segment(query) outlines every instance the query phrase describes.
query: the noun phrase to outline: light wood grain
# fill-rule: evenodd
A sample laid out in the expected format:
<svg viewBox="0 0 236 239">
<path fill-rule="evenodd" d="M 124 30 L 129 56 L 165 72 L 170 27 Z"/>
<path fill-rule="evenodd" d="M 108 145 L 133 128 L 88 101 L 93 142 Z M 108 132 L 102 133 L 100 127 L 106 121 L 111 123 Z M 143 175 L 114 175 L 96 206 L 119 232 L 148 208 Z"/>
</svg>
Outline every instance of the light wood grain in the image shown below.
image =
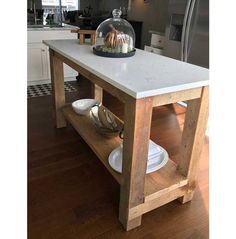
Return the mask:
<svg viewBox="0 0 236 239">
<path fill-rule="evenodd" d="M 177 201 L 171 202 L 152 211 L 144 216 L 140 227 L 127 233 L 123 229 L 118 220 L 119 186 L 99 160 L 69 124 L 67 128 L 55 129 L 52 124 L 51 97 L 36 97 L 28 99 L 28 166 L 28 232 L 29 238 L 40 239 L 64 238 L 69 239 L 75 238 L 86 239 L 90 238 L 99 239 L 111 238 L 118 239 L 152 239 L 156 238 L 181 239 L 185 238 L 192 239 L 209 239 L 209 222 L 208 181 L 208 141 L 205 141 L 204 149 L 201 155 L 198 177 L 198 185 L 194 194 L 194 200 L 188 205 L 181 206 Z M 174 145 L 180 146 L 181 130 L 175 130 L 182 125 L 185 109 L 177 104 L 164 107 L 156 107 L 153 111 L 152 131 L 151 135 L 153 141 L 165 147 L 171 158 L 175 159 L 177 152 L 172 150 Z M 90 93 L 89 84 L 81 78 L 78 82 L 74 81 L 72 85 L 79 90 L 66 95 L 69 103 L 81 98 L 85 98 Z M 104 103 L 109 108 L 113 108 L 116 115 L 123 116 L 123 107 L 116 99 L 104 92 Z M 167 165 L 156 173 L 161 173 Z"/>
<path fill-rule="evenodd" d="M 140 225 L 141 221 L 141 215 L 137 218 L 130 221 L 128 218 L 129 213 L 129 209 L 140 204 L 144 202 L 144 188 L 147 165 L 148 147 L 149 143 L 151 122 L 152 114 L 152 98 L 145 98 L 140 100 L 136 100 L 132 98 L 125 104 L 124 136 L 123 155 L 122 176 L 120 194 L 119 221 L 120 220 L 126 230 L 129 230 Z"/>
<path fill-rule="evenodd" d="M 71 29 L 71 33 L 78 33 L 79 29 L 77 28 L 73 29 Z"/>
<path fill-rule="evenodd" d="M 90 81 L 108 92 L 112 95 L 117 98 L 122 102 L 126 102 L 130 97 L 124 92 L 120 90 L 111 84 L 107 82 L 106 82 L 99 77 L 92 73 L 88 70 L 78 65 L 69 59 L 57 52 L 55 52 L 55 56 L 60 59 L 65 63 L 85 77 Z"/>
<path fill-rule="evenodd" d="M 170 159 L 169 160 L 165 166 L 157 171 L 146 175 L 145 184 L 145 202 L 152 200 L 159 197 L 161 195 L 165 194 L 185 185 L 188 183 L 188 179 L 179 172 L 176 170 L 177 166 L 177 164 Z"/>
<path fill-rule="evenodd" d="M 112 150 L 119 146 L 122 141 L 119 137 L 108 138 L 104 136 L 98 132 L 96 130 L 89 120 L 89 118 L 85 116 L 81 116 L 75 113 L 70 104 L 68 104 L 63 107 L 62 111 L 66 118 L 73 126 L 76 130 L 92 149 L 104 165 L 120 185 L 121 183 L 121 175 L 113 170 L 108 163 L 108 157 Z M 144 193 L 145 201 L 148 201 L 159 196 L 161 194 L 163 194 L 176 188 L 187 184 L 186 178 L 176 170 L 177 166 L 170 158 L 168 162 L 164 167 L 159 170 L 149 174 L 146 174 L 145 179 L 145 184 Z"/>
<path fill-rule="evenodd" d="M 76 33 L 80 34 L 79 37 L 79 42 L 80 44 L 84 44 L 85 42 L 85 35 L 90 35 L 90 44 L 93 45 L 95 44 L 95 39 L 96 31 L 94 30 L 88 30 L 76 29 L 72 29 L 71 31 L 72 33 Z"/>
<path fill-rule="evenodd" d="M 204 140 L 208 117 L 208 87 L 203 87 L 201 97 L 197 99 L 191 100 L 187 102 L 187 110 L 185 118 L 185 122 L 183 131 L 181 147 L 180 148 L 180 163 L 178 169 L 183 175 L 187 176 L 189 183 L 189 190 L 186 196 L 181 199 L 183 203 L 184 203 L 192 199 L 193 195 L 193 190 L 195 189 L 196 185 L 197 171 L 200 157 Z"/>
<path fill-rule="evenodd" d="M 96 99 L 97 100 L 102 103 L 103 97 L 103 89 L 99 86 L 95 84 L 91 83 L 91 89 L 92 93 L 91 91 L 92 98 Z"/>
<path fill-rule="evenodd" d="M 91 34 L 90 44 L 93 45 L 96 43 L 96 34 Z"/>
<path fill-rule="evenodd" d="M 79 44 L 82 44 L 80 45 L 84 44 L 85 38 L 84 34 L 80 34 L 79 39 Z"/>
<path fill-rule="evenodd" d="M 202 87 L 192 89 L 184 90 L 176 92 L 164 94 L 153 97 L 153 107 L 160 106 L 164 105 L 178 102 L 183 101 L 199 98 L 201 96 L 202 88 Z"/>
<path fill-rule="evenodd" d="M 70 104 L 67 104 L 63 109 L 63 113 L 68 121 L 72 124 L 75 129 L 90 147 L 97 156 L 112 175 L 116 180 L 119 184 L 120 182 L 120 175 L 113 170 L 110 166 L 108 162 L 108 158 L 110 153 L 117 147 L 118 147 L 122 140 L 118 137 L 120 136 L 112 137 L 107 137 L 97 132 L 95 128 L 90 121 L 88 116 L 81 116 L 76 114 L 73 110 Z"/>
<path fill-rule="evenodd" d="M 186 187 L 179 187 L 181 188 L 176 188 L 176 189 L 165 194 L 159 195 L 160 196 L 154 199 L 138 205 L 139 206 L 134 207 L 129 210 L 129 220 L 131 220 L 143 214 L 159 207 L 176 199 L 182 196 L 186 193 L 187 189 Z"/>
<path fill-rule="evenodd" d="M 79 72 L 93 83 L 98 86 L 99 92 L 94 91 L 94 95 L 98 98 L 102 88 L 122 101 L 125 107 L 124 126 L 123 162 L 122 169 L 122 175 L 117 174 L 108 164 L 107 160 L 111 151 L 121 143 L 120 137 L 106 138 L 96 132 L 88 118 L 84 116 L 80 117 L 76 116 L 71 107 L 65 106 L 63 112 L 67 119 L 95 153 L 115 179 L 120 183 L 120 192 L 119 219 L 126 230 L 130 230 L 140 225 L 142 214 L 154 209 L 184 195 L 181 202 L 191 201 L 195 185 L 199 158 L 203 141 L 208 112 L 208 87 L 198 88 L 191 90 L 177 92 L 170 94 L 159 95 L 154 97 L 148 97 L 136 100 L 123 91 L 108 83 L 85 68 L 80 66 L 58 53 L 54 52 L 50 57 L 53 64 L 51 69 L 54 77 L 54 95 L 57 120 L 57 126 L 62 127 L 64 122 L 58 122 L 59 119 L 64 120 L 63 116 L 60 111 L 65 102 L 64 98 L 64 86 L 61 90 L 63 79 L 62 61 L 64 62 Z M 180 163 L 177 170 L 176 165 L 170 160 L 166 166 L 158 172 L 146 175 L 148 148 L 150 133 L 152 113 L 152 107 L 171 103 L 188 99 L 188 107 L 185 122 L 180 153 Z"/>
<path fill-rule="evenodd" d="M 64 127 L 66 126 L 66 122 L 64 117 L 61 111 L 61 107 L 64 106 L 65 102 L 64 80 L 63 65 L 63 64 L 62 60 L 56 57 L 54 51 L 50 49 L 50 68 L 51 72 L 52 92 L 53 104 L 54 116 L 57 129 L 58 128 Z"/>
</svg>

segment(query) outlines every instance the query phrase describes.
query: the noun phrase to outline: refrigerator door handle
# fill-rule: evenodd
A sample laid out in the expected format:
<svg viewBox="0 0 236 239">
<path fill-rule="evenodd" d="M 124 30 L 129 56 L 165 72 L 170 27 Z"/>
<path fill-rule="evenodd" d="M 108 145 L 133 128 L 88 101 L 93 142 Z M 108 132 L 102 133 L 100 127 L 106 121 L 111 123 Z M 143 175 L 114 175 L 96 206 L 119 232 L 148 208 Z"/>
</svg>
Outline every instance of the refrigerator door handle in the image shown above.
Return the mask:
<svg viewBox="0 0 236 239">
<path fill-rule="evenodd" d="M 188 0 L 187 3 L 186 7 L 185 12 L 183 23 L 183 26 L 181 38 L 181 61 L 185 60 L 184 59 L 185 39 L 186 28 L 188 17 L 191 4 L 191 0 Z"/>
<path fill-rule="evenodd" d="M 183 61 L 187 62 L 188 58 L 188 51 L 189 37 L 190 27 L 192 19 L 194 7 L 195 7 L 196 0 L 192 0 L 191 6 L 190 7 L 188 19 L 186 28 L 186 32 L 184 42 L 184 46 L 183 53 L 184 51 Z"/>
</svg>

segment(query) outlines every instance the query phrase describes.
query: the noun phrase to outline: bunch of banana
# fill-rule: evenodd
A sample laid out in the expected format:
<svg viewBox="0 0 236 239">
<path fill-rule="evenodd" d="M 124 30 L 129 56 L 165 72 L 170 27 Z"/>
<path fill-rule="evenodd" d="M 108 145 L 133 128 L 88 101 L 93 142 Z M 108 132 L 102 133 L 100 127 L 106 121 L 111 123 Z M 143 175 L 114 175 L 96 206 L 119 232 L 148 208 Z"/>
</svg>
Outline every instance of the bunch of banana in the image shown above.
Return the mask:
<svg viewBox="0 0 236 239">
<path fill-rule="evenodd" d="M 111 29 L 111 31 L 106 34 L 104 41 L 105 46 L 109 48 L 115 48 L 121 43 L 122 39 L 118 38 L 119 34 L 120 35 L 124 33 L 118 31 L 118 29 L 117 31 L 111 23 L 109 26 Z"/>
</svg>

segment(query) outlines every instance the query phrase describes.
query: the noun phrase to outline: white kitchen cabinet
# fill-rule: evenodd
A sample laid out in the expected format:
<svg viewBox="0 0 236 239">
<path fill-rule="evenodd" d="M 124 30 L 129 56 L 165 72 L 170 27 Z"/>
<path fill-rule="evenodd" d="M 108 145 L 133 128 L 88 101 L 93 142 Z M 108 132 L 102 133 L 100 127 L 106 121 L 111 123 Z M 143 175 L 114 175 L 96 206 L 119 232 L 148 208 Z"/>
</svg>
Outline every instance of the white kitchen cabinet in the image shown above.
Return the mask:
<svg viewBox="0 0 236 239">
<path fill-rule="evenodd" d="M 28 45 L 27 58 L 27 71 L 28 81 L 35 82 L 33 81 L 43 80 L 47 80 L 51 77 L 49 75 L 49 71 L 48 64 L 49 66 L 48 57 L 48 50 L 46 46 L 44 44 L 40 43 L 29 43 Z"/>
<path fill-rule="evenodd" d="M 150 31 L 151 35 L 151 47 L 163 49 L 164 45 L 164 33 L 154 31 Z"/>
<path fill-rule="evenodd" d="M 164 33 L 153 31 L 152 30 L 148 32 L 151 33 L 151 41 L 150 46 L 145 45 L 144 50 L 150 52 L 151 52 L 155 54 L 163 55 L 164 41 Z"/>
<path fill-rule="evenodd" d="M 45 28 L 28 30 L 27 39 L 28 37 L 27 62 L 28 62 L 27 69 L 27 85 L 33 85 L 38 84 L 47 83 L 51 82 L 50 69 L 49 51 L 47 46 L 42 43 L 43 40 L 67 39 L 77 39 L 77 34 L 71 33 L 71 29 L 76 27 L 70 27 L 62 29 L 49 29 Z M 64 73 L 65 81 L 75 80 L 78 73 L 70 67 L 63 63 L 64 67 Z"/>
<path fill-rule="evenodd" d="M 145 45 L 144 50 L 150 52 L 161 55 L 163 55 L 163 49 L 156 48 L 149 46 Z"/>
</svg>

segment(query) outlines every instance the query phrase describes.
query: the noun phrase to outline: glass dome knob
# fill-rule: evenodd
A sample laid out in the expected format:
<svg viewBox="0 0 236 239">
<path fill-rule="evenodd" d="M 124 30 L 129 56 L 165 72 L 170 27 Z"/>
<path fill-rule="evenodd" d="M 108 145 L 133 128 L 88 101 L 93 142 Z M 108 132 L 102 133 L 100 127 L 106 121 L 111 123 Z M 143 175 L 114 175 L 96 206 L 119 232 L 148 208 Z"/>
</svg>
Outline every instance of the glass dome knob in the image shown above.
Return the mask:
<svg viewBox="0 0 236 239">
<path fill-rule="evenodd" d="M 120 18 L 121 14 L 122 16 L 122 11 L 119 9 L 114 9 L 112 12 L 113 18 Z"/>
</svg>

